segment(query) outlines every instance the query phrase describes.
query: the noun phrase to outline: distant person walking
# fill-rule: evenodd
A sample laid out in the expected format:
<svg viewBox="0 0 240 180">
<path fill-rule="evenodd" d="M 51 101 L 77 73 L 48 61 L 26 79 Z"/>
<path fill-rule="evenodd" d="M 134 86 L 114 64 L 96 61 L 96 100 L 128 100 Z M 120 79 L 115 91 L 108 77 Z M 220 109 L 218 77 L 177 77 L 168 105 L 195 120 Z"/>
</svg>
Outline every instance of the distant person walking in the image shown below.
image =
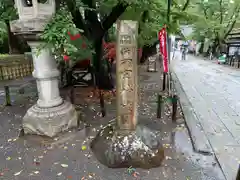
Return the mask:
<svg viewBox="0 0 240 180">
<path fill-rule="evenodd" d="M 182 59 L 182 60 L 186 60 L 187 49 L 189 45 L 187 41 L 186 41 L 181 45 Z"/>
<path fill-rule="evenodd" d="M 196 45 L 195 54 L 197 57 L 199 55 L 199 51 L 201 47 L 201 43 L 197 43 Z"/>
<path fill-rule="evenodd" d="M 175 56 L 175 52 L 177 51 L 178 47 L 178 43 L 177 40 L 174 44 L 173 49 L 173 53 L 172 60 L 173 60 Z"/>
</svg>

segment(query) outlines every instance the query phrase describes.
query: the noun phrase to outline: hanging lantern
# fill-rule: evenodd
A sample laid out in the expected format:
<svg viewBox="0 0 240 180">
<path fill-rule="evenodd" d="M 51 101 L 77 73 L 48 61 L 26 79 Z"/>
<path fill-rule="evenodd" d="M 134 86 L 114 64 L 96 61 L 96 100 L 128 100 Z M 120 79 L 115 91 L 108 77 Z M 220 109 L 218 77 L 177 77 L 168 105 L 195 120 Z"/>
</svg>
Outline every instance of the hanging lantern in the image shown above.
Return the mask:
<svg viewBox="0 0 240 180">
<path fill-rule="evenodd" d="M 152 56 L 148 58 L 148 62 L 147 71 L 150 72 L 157 72 L 157 64 L 156 57 L 154 56 Z"/>
</svg>

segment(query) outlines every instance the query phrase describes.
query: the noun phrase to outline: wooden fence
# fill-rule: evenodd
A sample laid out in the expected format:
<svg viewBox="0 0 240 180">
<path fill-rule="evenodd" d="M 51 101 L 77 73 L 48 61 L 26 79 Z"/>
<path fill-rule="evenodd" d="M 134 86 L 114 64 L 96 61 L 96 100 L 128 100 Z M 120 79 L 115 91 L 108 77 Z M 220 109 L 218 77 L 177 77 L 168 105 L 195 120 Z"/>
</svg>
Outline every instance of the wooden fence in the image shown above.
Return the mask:
<svg viewBox="0 0 240 180">
<path fill-rule="evenodd" d="M 33 70 L 33 66 L 32 59 L 30 55 L 8 55 L 4 56 L 0 56 L 0 80 L 12 80 L 17 79 L 31 75 Z"/>
</svg>

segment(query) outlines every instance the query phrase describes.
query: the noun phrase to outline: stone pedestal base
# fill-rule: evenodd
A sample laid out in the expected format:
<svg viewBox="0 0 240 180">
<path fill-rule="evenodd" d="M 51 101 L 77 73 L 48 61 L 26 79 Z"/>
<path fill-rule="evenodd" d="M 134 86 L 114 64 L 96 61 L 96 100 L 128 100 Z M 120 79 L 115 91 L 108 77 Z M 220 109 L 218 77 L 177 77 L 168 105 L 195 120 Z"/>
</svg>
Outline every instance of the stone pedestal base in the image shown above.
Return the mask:
<svg viewBox="0 0 240 180">
<path fill-rule="evenodd" d="M 53 137 L 57 135 L 59 133 L 65 131 L 70 128 L 75 127 L 77 127 L 78 123 L 78 114 L 74 107 L 70 102 L 64 101 L 65 102 L 60 105 L 55 107 L 47 108 L 41 108 L 37 106 L 37 104 L 33 105 L 27 112 L 23 119 L 23 129 L 25 134 L 31 134 L 44 135 L 49 137 Z"/>
<path fill-rule="evenodd" d="M 160 138 L 155 135 L 151 130 L 143 126 L 138 125 L 135 131 L 122 131 L 115 129 L 114 125 L 110 124 L 101 130 L 94 140 L 91 143 L 91 148 L 99 162 L 100 162 L 108 167 L 113 168 L 126 168 L 130 167 L 147 169 L 160 166 L 164 158 L 164 151 L 162 145 L 161 147 Z"/>
</svg>

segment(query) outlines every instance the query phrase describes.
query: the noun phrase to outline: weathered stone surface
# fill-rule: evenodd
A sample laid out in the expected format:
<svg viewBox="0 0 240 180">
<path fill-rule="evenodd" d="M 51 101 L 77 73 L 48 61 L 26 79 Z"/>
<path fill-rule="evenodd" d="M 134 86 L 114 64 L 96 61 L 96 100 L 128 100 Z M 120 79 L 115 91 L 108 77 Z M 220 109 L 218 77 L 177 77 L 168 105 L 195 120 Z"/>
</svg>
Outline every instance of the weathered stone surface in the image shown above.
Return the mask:
<svg viewBox="0 0 240 180">
<path fill-rule="evenodd" d="M 91 144 L 91 148 L 94 153 L 99 161 L 103 164 L 111 168 L 122 168 L 131 166 L 136 168 L 137 167 L 147 169 L 160 166 L 164 158 L 164 151 L 161 145 L 160 140 L 161 138 L 157 137 L 151 130 L 146 127 L 138 125 L 135 131 L 117 130 L 115 124 L 110 124 L 103 128 L 94 139 Z"/>
<path fill-rule="evenodd" d="M 117 53 L 118 51 L 116 64 L 117 66 L 116 70 L 117 80 L 117 100 L 118 98 L 117 105 L 117 116 L 118 126 L 122 129 L 135 129 L 137 122 L 137 108 L 138 96 L 137 63 L 137 38 L 136 40 L 137 32 L 136 34 L 138 25 L 136 21 L 122 20 L 123 21 L 118 21 L 117 26 L 117 34 L 118 38 L 117 47 Z"/>
<path fill-rule="evenodd" d="M 33 105 L 27 112 L 23 119 L 23 125 L 24 133 L 27 134 L 32 134 L 43 135 L 47 136 L 52 137 L 56 136 L 59 133 L 65 131 L 70 128 L 77 127 L 78 123 L 78 114 L 74 107 L 70 102 L 64 101 L 64 103 L 59 106 L 50 108 L 41 108 L 37 106 L 37 104 Z"/>
<path fill-rule="evenodd" d="M 10 22 L 11 31 L 14 33 L 17 33 L 22 32 L 20 33 L 29 32 L 43 32 L 45 27 L 49 20 L 49 18 L 32 18 L 34 19 L 22 20 L 15 20 Z"/>
</svg>

